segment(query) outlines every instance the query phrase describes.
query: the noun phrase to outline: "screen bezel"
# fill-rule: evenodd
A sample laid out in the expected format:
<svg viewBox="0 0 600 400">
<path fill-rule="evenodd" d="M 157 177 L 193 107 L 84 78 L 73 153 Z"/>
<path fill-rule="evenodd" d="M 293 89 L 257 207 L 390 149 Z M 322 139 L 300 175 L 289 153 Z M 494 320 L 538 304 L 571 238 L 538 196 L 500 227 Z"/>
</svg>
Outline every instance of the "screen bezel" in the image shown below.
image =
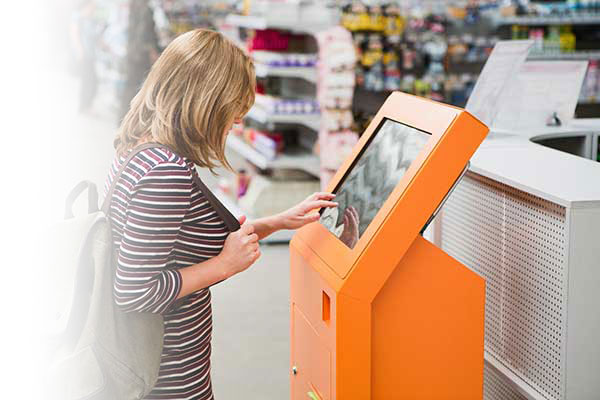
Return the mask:
<svg viewBox="0 0 600 400">
<path fill-rule="evenodd" d="M 429 136 L 427 142 L 431 141 L 432 133 L 426 131 L 410 125 L 397 121 L 396 119 L 384 116 L 368 139 L 351 162 L 350 166 L 346 170 L 343 174 L 342 178 L 338 181 L 334 189 L 331 193 L 336 194 L 349 176 L 371 144 L 377 136 L 384 124 L 388 121 L 399 124 L 425 134 Z M 326 230 L 338 240 L 340 239 L 332 232 L 327 229 Z M 419 155 L 427 145 L 426 142 L 419 152 Z M 321 208 L 318 213 L 322 215 L 325 209 Z M 411 167 L 418 157 L 418 156 L 411 162 Z M 368 229 L 368 226 L 363 235 L 359 236 L 359 240 Z M 369 227 L 373 222 L 375 218 L 369 223 Z M 411 169 L 409 168 L 406 172 Z M 348 248 L 353 249 L 348 246 Z M 384 203 L 387 201 L 387 198 Z"/>
<path fill-rule="evenodd" d="M 364 251 L 387 218 L 395 205 L 400 201 L 404 193 L 423 166 L 436 147 L 462 110 L 453 106 L 441 104 L 430 100 L 399 92 L 394 92 L 388 98 L 384 104 L 379 110 L 353 149 L 352 154 L 348 156 L 329 183 L 324 191 L 333 192 L 338 186 L 378 128 L 384 118 L 389 119 L 428 133 L 431 137 L 394 189 L 377 214 L 353 248 L 348 247 L 318 221 L 310 224 L 298 231 L 297 236 L 322 259 L 337 276 L 344 279 L 352 269 L 356 261 Z M 416 227 L 417 233 L 423 226 Z"/>
</svg>

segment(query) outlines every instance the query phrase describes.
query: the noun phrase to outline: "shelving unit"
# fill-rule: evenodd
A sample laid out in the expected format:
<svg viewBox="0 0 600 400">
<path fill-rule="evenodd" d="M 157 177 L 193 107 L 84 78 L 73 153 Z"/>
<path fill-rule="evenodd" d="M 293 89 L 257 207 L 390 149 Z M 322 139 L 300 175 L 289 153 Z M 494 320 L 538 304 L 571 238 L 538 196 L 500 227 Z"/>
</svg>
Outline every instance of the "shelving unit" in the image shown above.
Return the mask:
<svg viewBox="0 0 600 400">
<path fill-rule="evenodd" d="M 298 20 L 292 19 L 286 20 L 277 15 L 257 16 L 230 14 L 225 19 L 225 23 L 236 26 L 241 28 L 263 30 L 266 29 L 275 29 L 284 30 L 296 33 L 303 33 L 312 34 L 330 26 L 335 23 L 325 17 L 322 21 L 313 21 L 313 23 L 306 23 L 306 21 L 301 18 Z"/>
<path fill-rule="evenodd" d="M 316 83 L 317 79 L 316 69 L 313 67 L 275 67 L 267 65 L 257 63 L 255 64 L 256 76 L 259 77 L 264 78 L 272 76 L 274 77 L 291 78 L 296 78 L 305 80 L 312 83 Z"/>
<path fill-rule="evenodd" d="M 259 168 L 264 170 L 269 169 L 295 169 L 304 171 L 316 177 L 319 177 L 319 160 L 317 156 L 309 152 L 300 150 L 292 153 L 285 153 L 280 155 L 273 160 L 271 160 L 248 144 L 242 139 L 234 135 L 229 135 L 226 143 L 227 147 L 241 155 L 246 159 Z"/>
<path fill-rule="evenodd" d="M 286 135 L 298 135 L 286 137 L 284 142 L 292 147 L 285 147 L 282 153 L 273 159 L 262 154 L 240 136 L 230 135 L 226 141 L 227 150 L 236 155 L 241 164 L 249 164 L 257 168 L 257 175 L 251 179 L 247 194 L 239 200 L 238 204 L 231 198 L 221 193 L 230 208 L 239 214 L 243 213 L 251 219 L 253 215 L 261 215 L 266 211 L 257 204 L 252 204 L 260 197 L 260 204 L 264 205 L 265 199 L 274 209 L 284 206 L 289 199 L 289 207 L 293 206 L 302 192 L 310 190 L 313 180 L 303 181 L 308 174 L 316 180 L 320 175 L 320 161 L 318 156 L 312 153 L 312 142 L 320 128 L 321 120 L 318 106 L 303 110 L 315 112 L 291 113 L 286 105 L 298 101 L 313 99 L 317 81 L 317 70 L 311 63 L 295 62 L 285 67 L 287 60 L 278 65 L 259 58 L 258 52 L 280 52 L 259 46 L 243 45 L 243 49 L 254 48 L 257 52 L 255 63 L 256 76 L 261 79 L 261 93 L 276 97 L 272 103 L 258 94 L 255 104 L 245 117 L 249 128 Z M 252 9 L 258 15 L 242 15 L 228 14 L 225 19 L 225 24 L 238 30 L 242 37 L 246 36 L 243 30 L 280 30 L 294 34 L 293 43 L 282 53 L 296 53 L 305 54 L 314 53 L 313 42 L 308 37 L 335 24 L 329 12 L 319 12 L 321 4 L 300 3 L 281 10 L 274 9 L 263 15 Z M 266 181 L 269 188 L 296 185 L 293 194 L 280 196 L 282 188 L 273 197 L 264 185 Z M 283 231 L 269 237 L 267 242 L 283 242 L 291 240 L 293 231 Z M 298 177 L 283 181 L 282 175 Z M 277 201 L 277 205 L 269 203 L 271 199 Z M 301 171 L 307 174 L 294 172 L 285 170 Z M 307 186 L 301 182 L 311 182 Z M 253 187 L 252 179 L 257 180 Z M 300 35 L 308 35 L 304 39 Z"/>
<path fill-rule="evenodd" d="M 319 114 L 271 114 L 257 106 L 253 106 L 247 114 L 247 117 L 254 120 L 259 123 L 271 125 L 278 124 L 292 124 L 305 126 L 316 131 L 319 129 L 320 122 L 320 118 Z"/>
<path fill-rule="evenodd" d="M 536 26 L 559 25 L 593 25 L 600 24 L 600 15 L 589 15 L 581 14 L 583 15 L 563 16 L 519 16 L 500 18 L 496 19 L 495 21 L 497 25 L 523 25 Z"/>
<path fill-rule="evenodd" d="M 533 52 L 528 55 L 528 60 L 589 60 L 600 59 L 600 50 L 596 51 L 577 51 L 569 53 L 553 53 L 547 52 L 535 53 Z"/>
</svg>

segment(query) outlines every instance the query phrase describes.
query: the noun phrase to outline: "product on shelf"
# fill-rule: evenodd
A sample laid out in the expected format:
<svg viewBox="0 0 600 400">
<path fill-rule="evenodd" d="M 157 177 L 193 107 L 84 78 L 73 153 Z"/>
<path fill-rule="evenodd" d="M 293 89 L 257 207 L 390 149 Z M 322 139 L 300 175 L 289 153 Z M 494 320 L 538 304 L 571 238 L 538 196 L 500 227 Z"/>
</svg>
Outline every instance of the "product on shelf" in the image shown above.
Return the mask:
<svg viewBox="0 0 600 400">
<path fill-rule="evenodd" d="M 352 100 L 355 82 L 354 71 L 357 56 L 350 32 L 341 27 L 337 27 L 318 33 L 316 37 L 319 47 L 319 58 L 324 61 L 318 65 L 318 91 L 317 96 L 321 109 L 321 126 L 319 132 L 319 143 L 318 150 L 321 162 L 321 187 L 325 187 L 329 181 L 330 176 L 322 171 L 337 169 L 350 152 L 359 137 L 356 133 L 350 130 L 354 123 L 354 119 L 351 110 Z M 380 82 L 383 86 L 383 75 Z"/>
<path fill-rule="evenodd" d="M 237 173 L 237 198 L 243 197 L 246 193 L 250 182 L 250 177 L 245 169 L 240 169 Z"/>
<path fill-rule="evenodd" d="M 249 42 L 248 47 L 250 51 L 256 50 L 260 50 L 283 51 L 288 49 L 291 34 L 271 29 L 267 29 L 265 30 L 256 30 Z"/>
<path fill-rule="evenodd" d="M 281 53 L 270 51 L 255 50 L 251 52 L 254 61 L 258 64 L 262 64 L 274 67 L 315 67 L 317 59 L 317 54 L 299 53 Z"/>
<path fill-rule="evenodd" d="M 262 131 L 260 130 L 249 128 L 243 130 L 243 137 L 245 141 L 260 153 L 262 154 L 270 160 L 274 159 L 283 151 L 284 145 L 284 138 L 282 133 Z"/>
<path fill-rule="evenodd" d="M 347 129 L 351 128 L 353 124 L 353 118 L 351 110 L 347 108 L 328 108 L 323 110 L 322 115 L 322 124 L 323 128 L 330 132 L 336 132 Z"/>
<path fill-rule="evenodd" d="M 218 180 L 217 185 L 218 190 L 219 190 L 224 194 L 230 198 L 233 198 L 233 192 L 231 183 L 227 178 L 223 177 Z"/>
<path fill-rule="evenodd" d="M 199 28 L 215 29 L 218 25 L 220 21 L 224 19 L 226 15 L 233 11 L 233 7 L 225 2 L 212 2 L 212 4 L 203 4 L 206 2 L 201 2 L 186 0 L 164 0 L 160 1 L 150 1 L 154 11 L 154 18 L 157 26 L 161 44 L 164 47 L 176 36 L 192 29 Z"/>
<path fill-rule="evenodd" d="M 560 51 L 565 53 L 569 53 L 575 51 L 576 45 L 576 38 L 572 31 L 572 28 L 569 26 L 561 26 L 560 31 L 560 35 L 559 39 L 560 43 Z"/>
<path fill-rule="evenodd" d="M 325 136 L 323 140 L 320 144 L 319 149 L 321 156 L 321 167 L 330 170 L 335 171 L 339 168 L 346 158 L 351 152 L 358 139 L 358 135 L 354 132 L 348 129 L 344 129 L 336 132 L 331 132 Z"/>
<path fill-rule="evenodd" d="M 400 16 L 400 10 L 393 4 L 384 4 L 381 8 L 383 15 L 388 18 L 393 15 L 395 19 L 388 19 L 388 23 L 399 23 L 402 28 L 393 30 L 381 30 L 371 23 L 370 14 L 379 14 L 379 7 L 370 7 L 356 1 L 343 8 L 342 24 L 351 30 L 358 60 L 355 70 L 356 82 L 357 86 L 372 92 L 389 92 L 399 90 L 424 96 L 437 100 L 450 102 L 459 106 L 464 105 L 466 95 L 465 91 L 476 78 L 474 74 L 479 72 L 498 39 L 495 34 L 486 36 L 481 29 L 468 29 L 464 32 L 457 28 L 449 29 L 455 23 L 443 14 L 429 14 L 417 13 L 413 15 Z M 472 27 L 478 24 L 484 24 L 479 11 L 480 5 L 469 4 L 461 14 L 455 6 L 451 15 L 459 15 L 462 19 L 460 24 Z M 451 76 L 461 75 L 461 79 L 453 79 L 450 83 Z M 460 99 L 461 103 L 454 103 L 454 99 Z"/>
<path fill-rule="evenodd" d="M 258 94 L 257 93 L 255 101 L 255 107 L 258 107 L 269 114 L 283 115 L 300 114 L 314 114 L 319 113 L 319 105 L 316 100 L 306 99 L 284 99 L 273 96 Z"/>
<path fill-rule="evenodd" d="M 371 90 L 397 90 L 400 83 L 400 55 L 395 47 L 399 44 L 405 25 L 405 20 L 401 17 L 397 5 L 372 6 L 368 7 L 361 3 L 356 2 L 351 5 L 343 8 L 342 26 L 353 32 L 356 52 L 360 62 L 356 70 L 357 84 Z"/>
</svg>

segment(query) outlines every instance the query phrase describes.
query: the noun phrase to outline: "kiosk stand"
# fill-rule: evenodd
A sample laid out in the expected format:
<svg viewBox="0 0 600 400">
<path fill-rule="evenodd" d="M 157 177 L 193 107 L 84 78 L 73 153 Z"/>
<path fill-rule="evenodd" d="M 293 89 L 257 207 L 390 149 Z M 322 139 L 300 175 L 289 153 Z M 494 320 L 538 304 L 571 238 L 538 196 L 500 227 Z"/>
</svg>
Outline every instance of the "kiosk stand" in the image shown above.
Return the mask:
<svg viewBox="0 0 600 400">
<path fill-rule="evenodd" d="M 353 400 L 382 399 L 481 399 L 483 387 L 484 321 L 485 282 L 479 276 L 424 239 L 420 234 L 460 176 L 470 158 L 487 134 L 488 128 L 462 109 L 395 92 L 386 101 L 362 136 L 353 153 L 331 181 L 329 190 L 337 195 L 338 209 L 322 210 L 321 222 L 309 225 L 298 231 L 291 242 L 291 399 Z"/>
</svg>

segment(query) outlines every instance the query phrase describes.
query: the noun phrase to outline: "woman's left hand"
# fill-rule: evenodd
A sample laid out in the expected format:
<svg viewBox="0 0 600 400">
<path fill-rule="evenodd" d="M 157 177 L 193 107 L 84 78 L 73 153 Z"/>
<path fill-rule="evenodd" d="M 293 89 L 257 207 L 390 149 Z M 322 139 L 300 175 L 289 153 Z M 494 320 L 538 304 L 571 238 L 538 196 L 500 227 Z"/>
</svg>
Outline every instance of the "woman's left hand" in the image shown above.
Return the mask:
<svg viewBox="0 0 600 400">
<path fill-rule="evenodd" d="M 324 207 L 330 208 L 333 207 L 337 207 L 338 204 L 332 201 L 335 197 L 335 195 L 329 193 L 319 192 L 314 194 L 295 206 L 277 215 L 278 222 L 282 229 L 299 229 L 305 225 L 319 220 L 320 214 L 314 211 Z"/>
</svg>

